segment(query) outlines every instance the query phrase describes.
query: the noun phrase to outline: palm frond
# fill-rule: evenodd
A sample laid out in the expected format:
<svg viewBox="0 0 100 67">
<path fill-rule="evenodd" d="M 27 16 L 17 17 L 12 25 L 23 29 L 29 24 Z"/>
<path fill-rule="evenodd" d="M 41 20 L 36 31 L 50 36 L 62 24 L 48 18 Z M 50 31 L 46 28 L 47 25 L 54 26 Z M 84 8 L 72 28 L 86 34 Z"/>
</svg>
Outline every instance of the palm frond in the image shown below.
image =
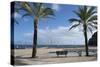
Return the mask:
<svg viewBox="0 0 100 67">
<path fill-rule="evenodd" d="M 81 20 L 74 18 L 73 18 L 69 19 L 69 21 L 70 23 L 77 22 L 81 23 Z"/>
<path fill-rule="evenodd" d="M 52 16 L 54 16 L 54 12 L 53 9 L 45 7 L 44 6 L 42 3 L 31 3 L 23 2 L 19 2 L 16 4 L 20 4 L 20 8 L 16 8 L 17 13 L 19 10 L 23 10 L 27 12 L 28 13 L 24 15 L 21 17 L 29 16 L 30 15 L 35 16 L 39 18 L 48 18 Z"/>
<path fill-rule="evenodd" d="M 87 13 L 88 15 L 89 13 L 93 15 L 93 14 L 97 13 L 96 9 L 95 11 L 96 7 L 90 7 Z"/>
<path fill-rule="evenodd" d="M 88 30 L 92 33 L 93 33 L 92 28 L 88 26 Z"/>
<path fill-rule="evenodd" d="M 86 15 L 87 7 L 86 6 L 83 6 L 79 7 L 79 12 L 81 17 L 80 17 L 85 23 L 86 19 Z"/>
<path fill-rule="evenodd" d="M 88 19 L 88 23 L 89 22 L 97 20 L 97 15 L 95 15 L 91 17 Z"/>
<path fill-rule="evenodd" d="M 98 22 L 94 21 L 92 23 L 97 25 L 97 23 Z"/>
<path fill-rule="evenodd" d="M 20 7 L 15 7 L 15 11 L 18 12 L 21 10 L 25 11 L 31 14 L 33 14 L 33 12 L 31 7 L 27 2 L 23 2 L 19 3 L 21 2 L 16 3 L 20 5 Z"/>
<path fill-rule="evenodd" d="M 97 25 L 96 27 L 97 23 L 97 17 L 96 12 L 97 14 L 96 7 L 91 7 L 85 6 L 81 6 L 77 9 L 79 10 L 73 11 L 79 18 L 80 19 L 75 18 L 69 19 L 70 23 L 75 22 L 75 21 L 78 22 L 82 23 L 83 25 L 86 24 L 87 26 L 91 26 L 91 28 L 93 28 L 97 29 Z M 75 25 L 70 28 L 71 29 L 78 26 L 79 25 Z"/>
<path fill-rule="evenodd" d="M 38 17 L 40 15 L 41 9 L 43 6 L 43 4 L 41 3 L 32 3 L 34 14 L 34 15 Z"/>
<path fill-rule="evenodd" d="M 77 11 L 72 11 L 81 19 L 82 18 L 81 14 Z"/>
<path fill-rule="evenodd" d="M 87 17 L 87 21 L 91 18 L 95 16 L 96 16 L 97 10 L 96 12 L 95 7 L 90 7 L 87 12 L 87 16 L 85 17 Z M 93 19 L 96 20 L 98 19 Z"/>
<path fill-rule="evenodd" d="M 43 12 L 40 10 L 44 9 L 42 7 L 42 3 L 40 3 L 38 7 L 37 17 L 38 16 L 39 17 L 41 12 Z"/>
<path fill-rule="evenodd" d="M 75 28 L 81 24 L 79 23 L 80 24 L 76 24 L 69 28 L 69 32 L 72 28 Z"/>
<path fill-rule="evenodd" d="M 32 6 L 35 8 L 39 9 L 40 7 L 40 5 L 44 4 L 42 3 L 32 3 Z"/>
<path fill-rule="evenodd" d="M 27 16 L 33 16 L 31 14 L 27 13 L 23 15 L 22 18 L 26 17 Z"/>
<path fill-rule="evenodd" d="M 21 7 L 28 12 L 32 14 L 33 13 L 32 9 L 28 3 L 27 2 L 23 2 L 22 4 L 21 2 Z"/>
<path fill-rule="evenodd" d="M 93 28 L 97 29 L 97 26 L 94 25 L 90 23 L 91 24 L 87 24 Z"/>
<path fill-rule="evenodd" d="M 20 24 L 19 23 L 15 18 L 14 21 L 16 24 Z"/>
<path fill-rule="evenodd" d="M 45 8 L 41 14 L 40 16 L 42 17 L 51 16 L 55 16 L 53 9 L 49 8 Z"/>
</svg>

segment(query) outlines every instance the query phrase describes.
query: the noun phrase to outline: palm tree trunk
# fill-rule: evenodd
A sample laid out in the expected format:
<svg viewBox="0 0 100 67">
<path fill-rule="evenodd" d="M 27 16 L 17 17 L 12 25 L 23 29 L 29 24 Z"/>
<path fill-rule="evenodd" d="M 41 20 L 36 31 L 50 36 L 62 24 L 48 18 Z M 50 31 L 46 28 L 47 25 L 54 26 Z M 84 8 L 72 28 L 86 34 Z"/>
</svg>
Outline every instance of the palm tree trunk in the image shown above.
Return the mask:
<svg viewBox="0 0 100 67">
<path fill-rule="evenodd" d="M 84 32 L 85 44 L 86 56 L 89 56 L 88 49 L 88 44 L 87 33 L 87 27 L 84 23 Z"/>
<path fill-rule="evenodd" d="M 33 49 L 32 54 L 32 58 L 35 58 L 36 56 L 36 52 L 37 52 L 36 48 L 37 44 L 37 36 L 38 24 L 38 19 L 39 18 L 35 17 L 34 22 L 34 30 L 33 43 Z"/>
</svg>

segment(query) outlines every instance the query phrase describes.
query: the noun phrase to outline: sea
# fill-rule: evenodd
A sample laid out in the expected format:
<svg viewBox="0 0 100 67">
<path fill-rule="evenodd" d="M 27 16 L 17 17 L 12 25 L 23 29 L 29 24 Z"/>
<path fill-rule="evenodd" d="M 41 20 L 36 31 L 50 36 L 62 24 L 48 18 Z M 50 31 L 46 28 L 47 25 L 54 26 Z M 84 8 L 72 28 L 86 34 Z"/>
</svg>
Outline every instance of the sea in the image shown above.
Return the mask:
<svg viewBox="0 0 100 67">
<path fill-rule="evenodd" d="M 47 47 L 50 48 L 73 48 L 84 47 L 84 45 L 37 45 L 37 48 Z M 32 48 L 34 46 L 30 45 L 23 45 L 19 44 L 21 45 L 11 45 L 11 48 L 14 49 L 21 49 Z"/>
</svg>

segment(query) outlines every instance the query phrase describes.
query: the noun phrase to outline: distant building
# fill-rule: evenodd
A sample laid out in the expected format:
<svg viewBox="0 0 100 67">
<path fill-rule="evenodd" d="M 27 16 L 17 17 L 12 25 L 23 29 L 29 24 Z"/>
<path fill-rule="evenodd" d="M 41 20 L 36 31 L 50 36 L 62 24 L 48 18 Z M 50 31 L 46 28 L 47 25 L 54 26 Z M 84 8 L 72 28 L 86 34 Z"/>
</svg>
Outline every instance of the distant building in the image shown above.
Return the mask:
<svg viewBox="0 0 100 67">
<path fill-rule="evenodd" d="M 89 40 L 88 45 L 91 46 L 97 46 L 97 32 L 95 32 Z"/>
</svg>

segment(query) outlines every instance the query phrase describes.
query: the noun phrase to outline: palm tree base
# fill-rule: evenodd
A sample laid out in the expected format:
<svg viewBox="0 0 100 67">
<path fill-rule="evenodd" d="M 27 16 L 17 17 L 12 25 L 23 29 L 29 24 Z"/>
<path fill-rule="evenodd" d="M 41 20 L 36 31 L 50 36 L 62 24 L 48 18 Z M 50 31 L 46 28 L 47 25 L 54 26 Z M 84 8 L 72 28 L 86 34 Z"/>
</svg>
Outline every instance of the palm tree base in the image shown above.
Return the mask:
<svg viewBox="0 0 100 67">
<path fill-rule="evenodd" d="M 91 56 L 89 55 L 84 55 L 87 56 Z"/>
<path fill-rule="evenodd" d="M 32 56 L 34 57 L 30 57 L 33 58 L 38 58 L 38 56 Z"/>
</svg>

